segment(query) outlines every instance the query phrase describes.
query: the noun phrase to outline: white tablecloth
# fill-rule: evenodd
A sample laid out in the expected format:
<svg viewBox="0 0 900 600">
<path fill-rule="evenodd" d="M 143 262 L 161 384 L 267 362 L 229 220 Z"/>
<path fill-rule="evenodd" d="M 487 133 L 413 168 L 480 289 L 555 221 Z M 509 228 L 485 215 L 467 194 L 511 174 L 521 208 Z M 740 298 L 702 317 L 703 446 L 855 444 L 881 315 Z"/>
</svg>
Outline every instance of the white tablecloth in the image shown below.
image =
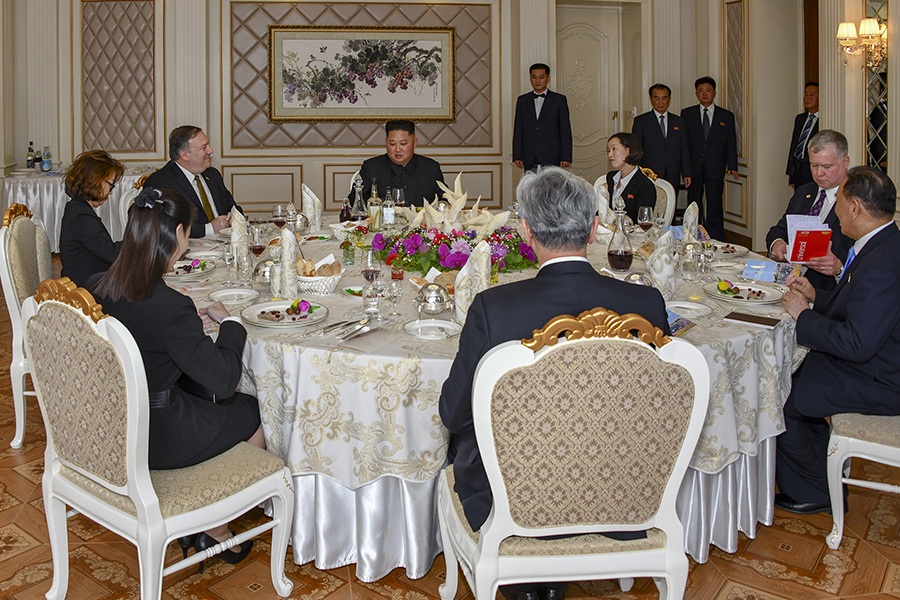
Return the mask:
<svg viewBox="0 0 900 600">
<path fill-rule="evenodd" d="M 37 172 L 27 177 L 10 177 L 2 178 L 3 186 L 0 202 L 0 211 L 4 211 L 13 203 L 25 204 L 32 213 L 38 216 L 46 227 L 52 252 L 59 252 L 59 233 L 66 203 L 69 199 L 65 192 L 64 175 L 48 175 Z M 96 210 L 115 241 L 121 240 L 124 232 L 125 224 L 120 217 L 119 203 L 123 193 L 134 185 L 142 174 L 150 171 L 143 168 L 125 174 L 118 183 L 107 201 Z"/>
<path fill-rule="evenodd" d="M 367 581 L 377 580 L 401 565 L 411 578 L 423 577 L 440 548 L 434 493 L 439 472 L 445 460 L 447 434 L 437 414 L 440 389 L 456 351 L 456 339 L 434 342 L 420 341 L 402 332 L 402 323 L 414 318 L 412 303 L 413 285 L 407 282 L 406 296 L 399 305 L 405 316 L 385 331 L 359 338 L 360 351 L 340 346 L 335 338 L 301 330 L 276 330 L 251 326 L 244 355 L 247 385 L 256 387 L 269 449 L 284 458 L 294 474 L 296 501 L 293 540 L 295 561 L 300 564 L 313 560 L 323 569 L 356 562 L 358 578 Z M 772 523 L 774 486 L 774 437 L 784 429 L 781 408 L 789 390 L 794 346 L 794 323 L 778 305 L 752 308 L 784 319 L 773 331 L 721 321 L 721 317 L 736 307 L 703 296 L 698 300 L 714 309 L 711 315 L 695 319 L 697 325 L 682 337 L 700 347 L 711 369 L 711 399 L 707 420 L 680 495 L 678 510 L 686 529 L 685 550 L 701 563 L 707 560 L 710 542 L 727 551 L 735 551 L 738 530 L 754 538 L 757 522 Z M 330 309 L 329 322 L 360 318 L 361 300 L 340 293 L 320 299 Z M 312 259 L 337 250 L 335 243 L 324 242 L 303 247 Z M 362 284 L 357 265 L 349 268 L 338 289 Z M 697 284 L 678 283 L 675 296 L 681 300 L 699 292 Z M 605 248 L 591 247 L 588 256 L 594 264 L 605 264 Z M 535 275 L 531 272 L 501 276 L 500 283 Z"/>
</svg>

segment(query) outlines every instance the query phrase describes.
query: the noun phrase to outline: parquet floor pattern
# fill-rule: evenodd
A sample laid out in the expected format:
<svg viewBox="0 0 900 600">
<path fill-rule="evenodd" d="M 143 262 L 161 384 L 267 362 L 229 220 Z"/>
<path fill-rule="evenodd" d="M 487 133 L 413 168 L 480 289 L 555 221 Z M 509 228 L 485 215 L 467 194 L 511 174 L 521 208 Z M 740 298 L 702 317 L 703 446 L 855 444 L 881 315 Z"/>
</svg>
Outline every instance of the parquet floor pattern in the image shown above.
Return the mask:
<svg viewBox="0 0 900 600">
<path fill-rule="evenodd" d="M 839 550 L 829 550 L 823 541 L 832 526 L 829 515 L 801 517 L 777 511 L 772 527 L 759 526 L 755 540 L 741 535 L 738 552 L 729 555 L 714 548 L 707 564 L 692 562 L 685 598 L 692 600 L 900 599 L 900 497 L 851 487 L 844 539 Z M 29 402 L 25 446 L 15 451 L 8 446 L 15 430 L 8 371 L 12 335 L 6 310 L 0 310 L 0 535 L 0 599 L 29 600 L 42 598 L 51 585 L 52 566 L 41 492 L 45 434 L 37 402 Z M 69 599 L 76 600 L 139 598 L 137 556 L 134 546 L 79 515 L 69 520 L 70 568 Z M 286 574 L 294 581 L 293 597 L 309 600 L 429 600 L 438 598 L 438 588 L 445 576 L 443 556 L 439 556 L 427 576 L 411 581 L 400 568 L 374 584 L 356 580 L 354 565 L 323 571 L 310 564 L 294 565 L 289 549 Z M 249 558 L 234 567 L 219 560 L 208 561 L 203 576 L 192 568 L 165 578 L 162 597 L 167 600 L 256 600 L 277 598 L 269 577 L 268 538 L 258 540 Z M 623 594 L 615 581 L 581 582 L 570 587 L 569 598 L 639 600 L 658 598 L 657 590 L 650 579 L 639 579 L 631 591 Z M 853 470 L 873 479 L 900 485 L 900 470 L 857 460 Z M 242 531 L 263 518 L 256 509 L 240 519 L 234 526 Z M 472 596 L 462 577 L 457 600 Z M 174 542 L 168 550 L 167 564 L 181 555 Z"/>
</svg>

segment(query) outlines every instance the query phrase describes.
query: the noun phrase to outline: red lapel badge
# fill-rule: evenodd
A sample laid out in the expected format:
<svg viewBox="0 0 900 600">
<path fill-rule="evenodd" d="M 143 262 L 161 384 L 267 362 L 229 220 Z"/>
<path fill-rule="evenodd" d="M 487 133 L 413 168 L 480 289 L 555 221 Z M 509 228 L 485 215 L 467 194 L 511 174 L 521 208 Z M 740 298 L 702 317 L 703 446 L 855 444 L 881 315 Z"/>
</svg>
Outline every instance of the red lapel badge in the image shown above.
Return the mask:
<svg viewBox="0 0 900 600">
<path fill-rule="evenodd" d="M 675 130 L 673 131 L 677 131 L 680 129 L 676 126 L 672 128 Z"/>
<path fill-rule="evenodd" d="M 628 194 L 627 197 L 628 199 L 632 199 L 634 198 L 633 194 Z"/>
<path fill-rule="evenodd" d="M 720 122 L 720 126 L 723 126 L 724 128 L 725 124 L 724 122 Z"/>
</svg>

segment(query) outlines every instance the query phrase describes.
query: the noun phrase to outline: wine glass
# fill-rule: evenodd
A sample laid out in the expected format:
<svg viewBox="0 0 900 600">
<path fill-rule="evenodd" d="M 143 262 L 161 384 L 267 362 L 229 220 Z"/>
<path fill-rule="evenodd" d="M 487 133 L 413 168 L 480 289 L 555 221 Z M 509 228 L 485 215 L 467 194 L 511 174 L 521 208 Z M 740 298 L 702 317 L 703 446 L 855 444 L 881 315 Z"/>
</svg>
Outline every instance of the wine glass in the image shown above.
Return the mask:
<svg viewBox="0 0 900 600">
<path fill-rule="evenodd" d="M 395 206 L 402 207 L 406 205 L 405 194 L 404 188 L 398 187 L 393 189 L 393 199 Z"/>
<path fill-rule="evenodd" d="M 370 247 L 365 253 L 361 267 L 361 273 L 368 283 L 374 283 L 381 278 L 382 262 L 379 251 L 373 250 Z"/>
<path fill-rule="evenodd" d="M 638 224 L 642 231 L 646 234 L 653 225 L 653 220 L 652 215 L 653 207 L 649 206 L 643 206 L 639 207 L 637 216 Z"/>
<path fill-rule="evenodd" d="M 235 283 L 231 279 L 231 267 L 235 261 L 235 255 L 233 246 L 229 241 L 224 245 L 223 252 L 223 258 L 226 265 L 226 281 L 221 284 L 225 287 L 234 287 Z"/>
<path fill-rule="evenodd" d="M 402 315 L 397 309 L 397 303 L 401 300 L 403 292 L 403 280 L 394 280 L 392 279 L 389 284 L 387 289 L 389 298 L 392 302 L 393 308 L 392 312 L 387 316 L 393 317 Z"/>
<path fill-rule="evenodd" d="M 280 204 L 273 205 L 272 216 L 272 222 L 280 229 L 284 227 L 285 223 L 285 211 L 284 206 Z"/>
</svg>

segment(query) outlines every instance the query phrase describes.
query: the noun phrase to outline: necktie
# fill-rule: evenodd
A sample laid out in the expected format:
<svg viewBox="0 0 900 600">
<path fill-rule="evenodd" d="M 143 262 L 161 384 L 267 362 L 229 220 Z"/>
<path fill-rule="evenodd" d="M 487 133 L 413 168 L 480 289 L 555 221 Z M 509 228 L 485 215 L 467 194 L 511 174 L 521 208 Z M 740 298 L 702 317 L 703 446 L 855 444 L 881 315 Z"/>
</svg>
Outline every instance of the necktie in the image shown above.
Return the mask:
<svg viewBox="0 0 900 600">
<path fill-rule="evenodd" d="M 801 160 L 804 158 L 806 150 L 806 146 L 816 117 L 812 114 L 809 114 L 803 129 L 794 150 L 794 156 L 797 160 Z"/>
<path fill-rule="evenodd" d="M 535 93 L 537 92 L 533 93 L 533 94 L 535 98 L 545 98 L 546 96 L 546 92 L 542 93 Z"/>
<path fill-rule="evenodd" d="M 663 137 L 666 138 L 666 127 L 665 116 L 661 115 L 659 119 L 660 123 L 660 125 Z"/>
<path fill-rule="evenodd" d="M 195 175 L 195 182 L 197 186 L 203 209 L 209 222 L 213 221 L 215 217 L 205 190 L 200 179 L 199 175 Z"/>
<path fill-rule="evenodd" d="M 704 138 L 708 137 L 711 126 L 710 120 L 708 112 L 708 108 L 703 108 L 703 116 L 702 125 Z"/>
<path fill-rule="evenodd" d="M 847 259 L 844 265 L 842 273 L 841 278 L 848 272 L 849 267 L 855 258 L 856 255 L 855 250 L 855 246 L 851 247 L 848 253 Z"/>
<path fill-rule="evenodd" d="M 811 216 L 819 216 L 823 207 L 826 196 L 826 191 L 823 189 L 820 194 L 819 197 L 809 210 L 808 215 Z"/>
</svg>

